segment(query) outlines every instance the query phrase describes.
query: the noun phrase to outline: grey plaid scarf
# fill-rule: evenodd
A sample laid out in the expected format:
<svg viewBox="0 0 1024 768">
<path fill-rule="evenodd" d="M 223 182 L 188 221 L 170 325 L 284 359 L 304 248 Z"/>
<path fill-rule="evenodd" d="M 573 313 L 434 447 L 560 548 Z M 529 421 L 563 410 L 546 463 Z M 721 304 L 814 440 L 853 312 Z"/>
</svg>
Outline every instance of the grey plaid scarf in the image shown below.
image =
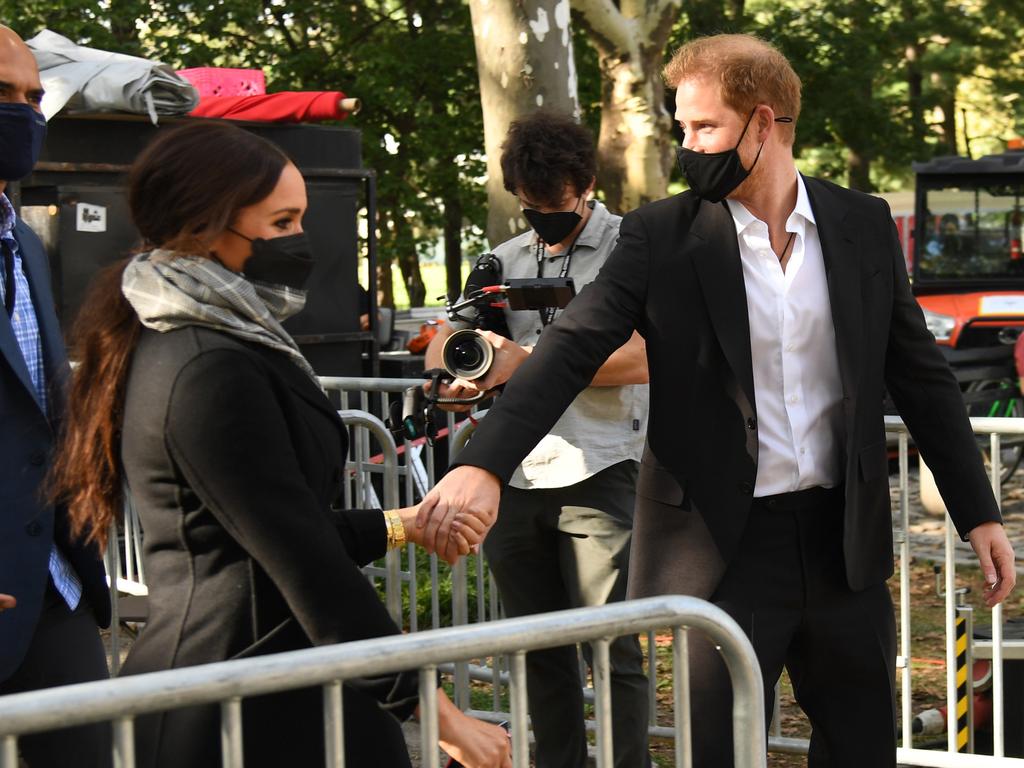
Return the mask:
<svg viewBox="0 0 1024 768">
<path fill-rule="evenodd" d="M 284 286 L 253 282 L 227 269 L 212 258 L 158 249 L 137 256 L 127 264 L 122 279 L 122 292 L 137 313 L 144 326 L 160 332 L 191 326 L 210 328 L 284 353 L 319 386 L 315 373 L 294 341 L 281 325 L 282 321 L 304 308 L 306 292 Z"/>
</svg>

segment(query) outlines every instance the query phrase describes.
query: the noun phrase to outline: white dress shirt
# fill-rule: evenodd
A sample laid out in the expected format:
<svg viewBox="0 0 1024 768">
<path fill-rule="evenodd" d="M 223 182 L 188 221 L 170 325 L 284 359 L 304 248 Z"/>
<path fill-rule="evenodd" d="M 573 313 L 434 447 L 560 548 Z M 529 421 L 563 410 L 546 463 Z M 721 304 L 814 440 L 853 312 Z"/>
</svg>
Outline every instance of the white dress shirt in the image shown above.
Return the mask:
<svg viewBox="0 0 1024 768">
<path fill-rule="evenodd" d="M 787 232 L 793 233 L 792 250 L 785 272 L 771 246 L 767 224 L 754 216 L 740 202 L 726 200 L 736 226 L 747 300 L 758 433 L 759 451 L 754 493 L 755 498 L 818 486 L 835 487 L 841 480 L 840 453 L 842 434 L 842 392 L 833 321 L 821 246 L 804 182 L 797 174 L 798 200 L 786 223 Z"/>
</svg>

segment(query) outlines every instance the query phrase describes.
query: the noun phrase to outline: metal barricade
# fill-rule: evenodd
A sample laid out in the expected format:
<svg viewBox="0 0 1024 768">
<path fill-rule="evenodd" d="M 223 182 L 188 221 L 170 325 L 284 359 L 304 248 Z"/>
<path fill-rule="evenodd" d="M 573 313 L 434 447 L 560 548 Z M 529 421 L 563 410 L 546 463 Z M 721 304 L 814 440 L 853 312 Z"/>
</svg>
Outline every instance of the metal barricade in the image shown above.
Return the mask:
<svg viewBox="0 0 1024 768">
<path fill-rule="evenodd" d="M 424 768 L 439 767 L 436 672 L 443 662 L 510 653 L 513 758 L 516 768 L 528 766 L 525 667 L 525 652 L 558 644 L 590 641 L 595 647 L 595 670 L 598 767 L 612 766 L 612 739 L 608 647 L 613 637 L 664 627 L 674 630 L 675 765 L 690 766 L 690 708 L 685 649 L 688 630 L 703 631 L 719 646 L 734 685 L 733 726 L 735 768 L 766 768 L 764 700 L 760 670 L 750 643 L 738 625 L 719 608 L 694 598 L 667 596 L 462 627 L 379 638 L 0 697 L 0 768 L 17 768 L 17 737 L 23 734 L 113 720 L 115 767 L 134 768 L 134 717 L 183 706 L 220 703 L 223 765 L 227 768 L 243 767 L 242 698 L 315 686 L 323 686 L 327 766 L 344 767 L 342 706 L 343 681 L 416 668 L 420 670 L 420 718 Z"/>
<path fill-rule="evenodd" d="M 345 497 L 346 506 L 397 506 L 404 492 L 405 503 L 413 503 L 434 486 L 434 455 L 420 443 L 404 440 L 399 448 L 382 421 L 393 399 L 408 387 L 421 384 L 423 380 L 326 377 L 320 381 L 328 392 L 337 392 L 342 406 L 341 414 L 352 433 Z M 913 630 L 910 623 L 910 558 L 908 454 L 908 433 L 899 417 L 886 417 L 886 431 L 897 436 L 899 461 L 899 518 L 894 530 L 900 561 L 899 653 L 896 664 L 900 678 L 903 746 L 897 751 L 900 764 L 928 766 L 987 765 L 985 756 L 954 755 L 956 693 L 954 631 L 955 563 L 952 526 L 947 518 L 945 560 L 947 636 L 947 685 L 949 720 L 949 754 L 912 748 L 910 644 Z M 437 629 L 442 624 L 441 597 L 444 575 L 451 575 L 451 616 L 454 626 L 493 621 L 500 611 L 496 587 L 488 575 L 482 552 L 450 568 L 434 555 L 429 556 L 431 628 Z M 419 631 L 417 558 L 425 556 L 410 544 L 404 552 L 390 552 L 383 566 L 371 566 L 365 570 L 374 579 L 383 579 L 386 604 L 395 620 L 412 631 Z M 493 716 L 500 714 L 499 684 L 507 682 L 512 674 L 496 655 L 492 668 L 465 662 L 443 665 L 442 670 L 455 673 L 455 703 L 464 709 L 469 709 L 470 680 L 494 681 Z M 994 754 L 1002 758 L 1005 726 L 1003 678 L 1002 606 L 992 610 L 993 706 Z M 972 418 L 975 433 L 991 435 L 992 483 L 997 500 L 1001 500 L 999 463 L 1001 435 L 1024 435 L 1024 419 L 996 418 Z M 476 421 L 486 415 L 482 412 L 456 426 L 453 413 L 447 415 L 448 456 L 450 460 L 471 436 Z M 776 726 L 767 741 L 772 752 L 807 753 L 807 739 L 785 737 Z M 656 710 L 656 670 L 653 661 L 654 631 L 647 633 L 652 723 Z M 471 613 L 467 561 L 475 566 L 476 602 Z M 652 724 L 651 735 L 673 738 L 674 730 Z M 409 615 L 402 615 L 402 588 L 408 588 Z M 1024 766 L 1024 760 L 1004 759 L 998 764 Z M 587 701 L 596 702 L 595 692 L 587 690 Z M 378 497 L 373 481 L 375 475 L 382 490 Z M 138 528 L 130 533 L 137 548 Z"/>
<path fill-rule="evenodd" d="M 410 545 L 401 553 L 390 553 L 384 569 L 372 566 L 364 570 L 371 576 L 384 579 L 389 608 L 399 624 L 414 632 L 419 630 L 419 558 L 427 556 L 430 576 L 430 627 L 436 629 L 443 625 L 442 598 L 447 579 L 450 584 L 451 623 L 455 626 L 497 618 L 499 610 L 496 585 L 488 575 L 482 552 L 463 559 L 450 567 L 435 555 L 426 555 Z M 409 387 L 423 385 L 423 379 L 392 379 L 349 377 L 320 377 L 321 384 L 328 393 L 337 393 L 344 414 L 347 408 L 353 407 L 378 416 L 377 423 L 354 433 L 350 452 L 352 457 L 348 469 L 357 477 L 386 473 L 390 465 L 380 448 L 393 439 L 381 420 L 387 417 L 391 404 Z M 396 450 L 394 466 L 400 494 L 390 506 L 397 506 L 400 497 L 402 503 L 411 504 L 421 499 L 433 486 L 436 480 L 434 454 L 425 440 L 404 440 Z M 470 677 L 486 678 L 492 671 L 460 662 L 455 665 L 455 701 L 462 709 L 469 706 Z M 448 460 L 452 458 L 464 442 L 468 420 L 457 426 L 454 413 L 447 413 L 445 426 L 438 438 L 448 440 Z M 409 615 L 400 619 L 394 611 L 401 603 L 401 586 L 408 588 Z M 476 599 L 475 610 L 471 614 L 469 596 L 469 567 L 471 563 L 475 574 Z M 362 488 L 373 488 L 363 481 Z"/>
<path fill-rule="evenodd" d="M 902 746 L 897 749 L 897 761 L 900 765 L 942 768 L 1024 767 L 1024 759 L 1004 757 L 1004 733 L 1002 604 L 991 610 L 992 623 L 993 756 L 957 753 L 956 735 L 957 697 L 955 629 L 956 613 L 956 562 L 954 542 L 956 535 L 952 521 L 946 515 L 944 532 L 946 673 L 947 679 L 947 750 L 943 752 L 912 747 L 912 701 L 911 644 L 912 640 L 910 567 L 912 548 L 910 524 L 909 433 L 900 417 L 886 416 L 885 431 L 897 437 L 899 515 L 894 530 L 894 541 L 898 548 L 900 571 L 898 623 L 899 645 L 896 665 L 900 680 L 900 711 Z M 1024 419 L 975 417 L 970 419 L 975 434 L 990 435 L 992 457 L 990 466 L 992 489 L 998 503 L 1002 504 L 1000 453 L 1002 436 L 1024 436 Z M 787 738 L 774 733 L 769 736 L 769 750 L 806 755 L 810 743 L 805 739 Z"/>
<path fill-rule="evenodd" d="M 955 528 L 947 514 L 945 522 L 945 613 L 948 733 L 947 753 L 939 753 L 907 747 L 912 743 L 911 680 L 910 562 L 911 556 L 908 464 L 909 434 L 900 417 L 886 416 L 886 432 L 898 435 L 900 522 L 895 537 L 899 544 L 900 580 L 900 600 L 899 611 L 900 645 L 897 667 L 900 674 L 902 735 L 904 747 L 898 751 L 898 760 L 908 765 L 929 766 L 983 766 L 987 764 L 1006 766 L 1024 766 L 1024 759 L 1004 758 L 1005 719 L 1003 677 L 1003 605 L 997 605 L 991 610 L 992 629 L 993 757 L 957 754 L 956 733 L 957 697 L 955 629 L 956 613 L 955 597 L 956 561 L 954 543 L 956 537 Z M 991 455 L 990 468 L 993 493 L 1001 509 L 1002 501 L 1000 454 L 1002 436 L 1024 436 L 1024 418 L 975 417 L 970 420 L 975 434 L 990 435 Z"/>
</svg>

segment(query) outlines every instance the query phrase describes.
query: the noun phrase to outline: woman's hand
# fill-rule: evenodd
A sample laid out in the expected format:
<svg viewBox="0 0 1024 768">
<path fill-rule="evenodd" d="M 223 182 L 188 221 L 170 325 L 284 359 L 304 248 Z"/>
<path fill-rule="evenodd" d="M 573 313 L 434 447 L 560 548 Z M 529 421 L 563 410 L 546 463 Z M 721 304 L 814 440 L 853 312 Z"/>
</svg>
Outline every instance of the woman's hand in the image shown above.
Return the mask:
<svg viewBox="0 0 1024 768">
<path fill-rule="evenodd" d="M 14 608 L 17 602 L 13 596 L 6 594 L 0 593 L 0 612 Z"/>
<path fill-rule="evenodd" d="M 476 518 L 470 515 L 457 515 L 450 532 L 451 546 L 444 552 L 437 551 L 450 564 L 454 564 L 459 558 L 477 550 L 479 544 L 487 530 L 486 526 Z M 407 540 L 431 553 L 436 552 L 433 538 L 428 544 L 425 534 L 426 528 L 417 526 L 416 522 L 419 506 L 400 508 L 396 510 L 404 526 Z"/>
<path fill-rule="evenodd" d="M 484 722 L 468 716 L 462 712 L 452 703 L 443 690 L 438 689 L 438 716 L 440 745 L 446 753 L 467 768 L 511 768 L 511 741 L 507 732 L 499 726 Z"/>
</svg>

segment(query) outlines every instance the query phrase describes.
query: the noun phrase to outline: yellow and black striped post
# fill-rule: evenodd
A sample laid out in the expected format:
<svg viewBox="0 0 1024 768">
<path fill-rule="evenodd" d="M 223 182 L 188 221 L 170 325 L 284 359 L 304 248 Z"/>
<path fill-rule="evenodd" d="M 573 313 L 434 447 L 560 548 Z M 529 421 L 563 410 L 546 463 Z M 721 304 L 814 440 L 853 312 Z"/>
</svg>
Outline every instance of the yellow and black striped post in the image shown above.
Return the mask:
<svg viewBox="0 0 1024 768">
<path fill-rule="evenodd" d="M 955 707 L 957 728 L 956 739 L 956 748 L 958 753 L 973 753 L 974 743 L 973 710 L 973 684 L 971 642 L 973 627 L 972 607 L 959 605 L 956 609 L 955 637 L 956 641 L 956 679 L 957 689 Z"/>
</svg>

